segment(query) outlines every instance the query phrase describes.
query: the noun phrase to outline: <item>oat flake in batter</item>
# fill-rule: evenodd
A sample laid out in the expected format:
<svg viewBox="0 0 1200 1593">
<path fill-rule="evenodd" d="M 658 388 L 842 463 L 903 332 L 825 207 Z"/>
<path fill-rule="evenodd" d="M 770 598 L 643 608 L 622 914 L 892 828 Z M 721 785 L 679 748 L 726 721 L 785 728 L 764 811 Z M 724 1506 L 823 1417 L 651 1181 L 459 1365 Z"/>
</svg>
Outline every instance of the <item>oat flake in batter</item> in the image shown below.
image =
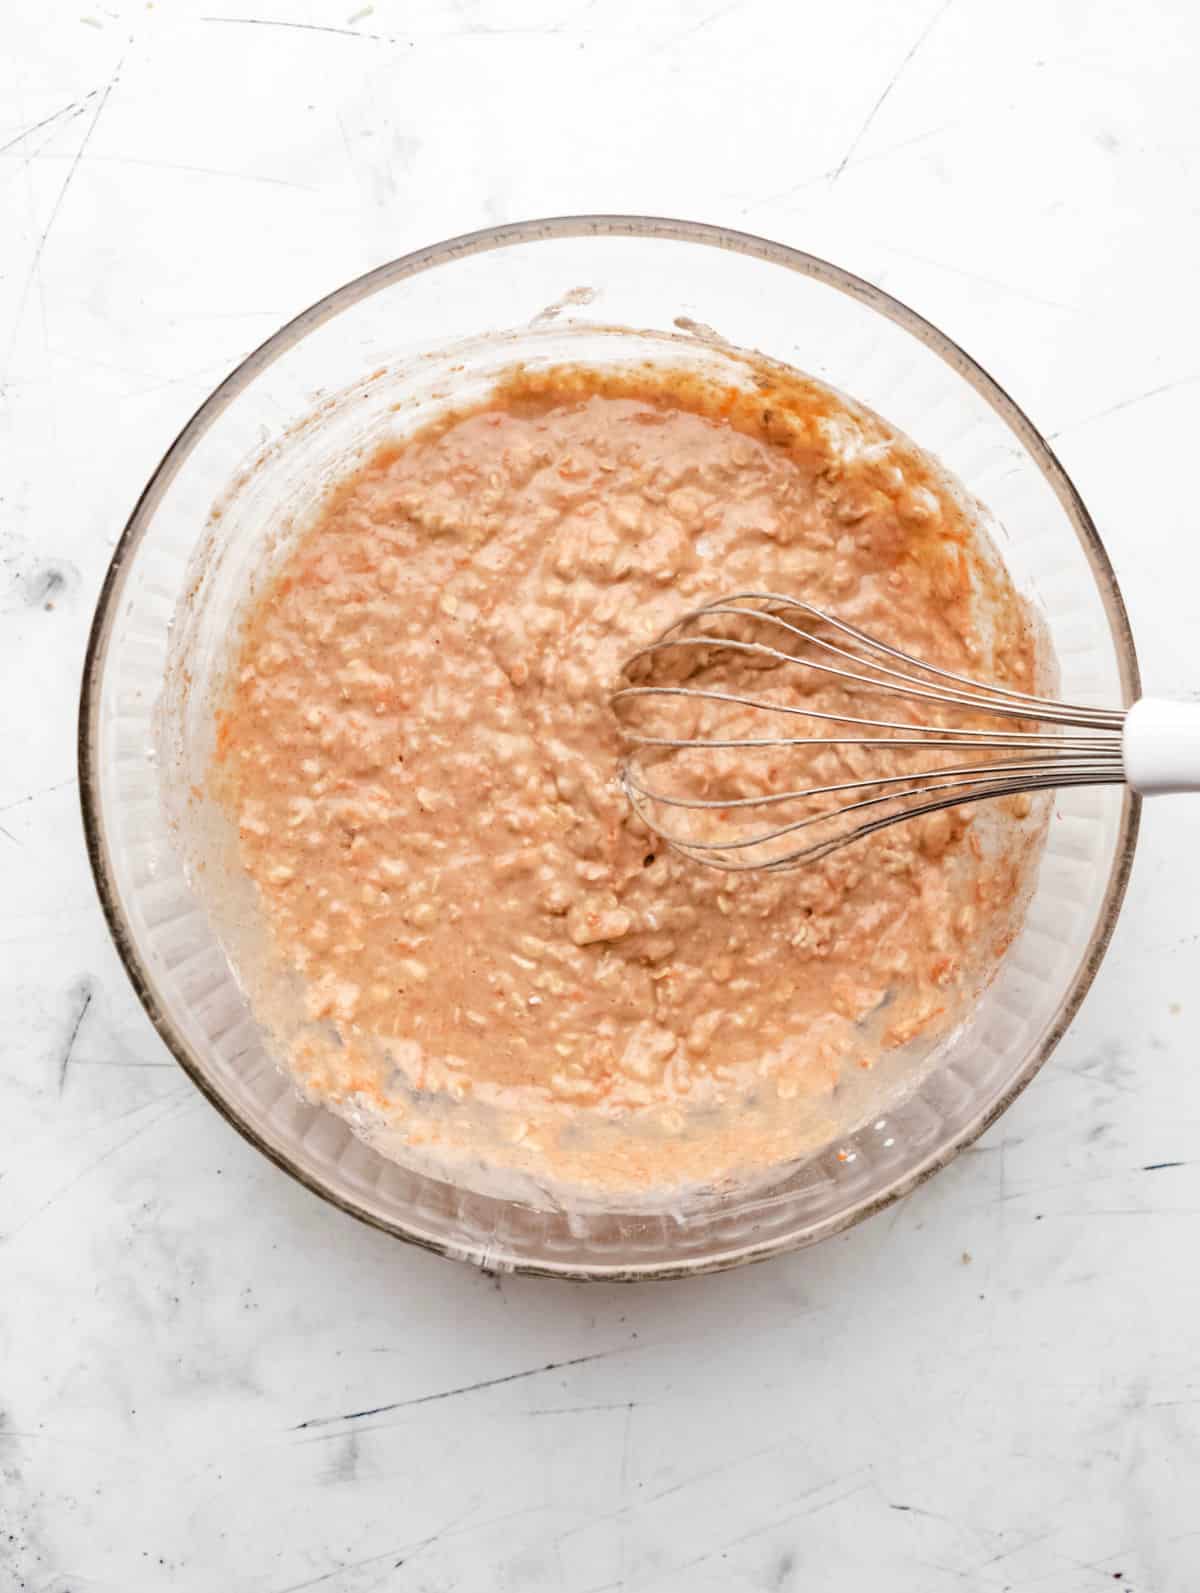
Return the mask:
<svg viewBox="0 0 1200 1593">
<path fill-rule="evenodd" d="M 247 620 L 220 723 L 213 785 L 238 821 L 241 860 L 257 887 L 276 956 L 303 979 L 309 1022 L 288 1040 L 289 1066 L 309 1093 L 358 1122 L 385 1126 L 395 1153 L 412 1144 L 598 1190 L 644 1190 L 715 1179 L 781 1161 L 818 1141 L 840 1082 L 887 1051 L 947 1025 L 996 965 L 1036 851 L 1035 836 L 1001 850 L 980 846 L 971 809 L 901 825 L 809 868 L 778 876 L 720 874 L 654 848 L 615 781 L 621 740 L 608 702 L 622 662 L 685 609 L 726 590 L 793 591 L 939 666 L 1031 690 L 1035 648 L 1022 604 L 974 531 L 960 496 L 929 459 L 867 412 L 804 380 L 760 371 L 750 392 L 654 370 L 631 376 L 562 369 L 515 375 L 482 404 L 385 448 L 333 492 Z M 826 748 L 788 778 L 800 784 L 863 773 L 861 750 Z M 713 769 L 714 788 L 737 794 L 737 768 Z M 809 690 L 812 706 L 838 707 L 836 684 Z"/>
</svg>

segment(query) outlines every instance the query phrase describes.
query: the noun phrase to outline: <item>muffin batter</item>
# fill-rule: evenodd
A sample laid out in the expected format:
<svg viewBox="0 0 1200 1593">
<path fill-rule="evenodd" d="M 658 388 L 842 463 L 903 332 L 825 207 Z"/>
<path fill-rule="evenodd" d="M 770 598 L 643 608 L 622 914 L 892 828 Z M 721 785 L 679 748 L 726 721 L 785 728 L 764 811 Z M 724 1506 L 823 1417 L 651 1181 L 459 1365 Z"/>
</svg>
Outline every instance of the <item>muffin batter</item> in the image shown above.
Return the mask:
<svg viewBox="0 0 1200 1593">
<path fill-rule="evenodd" d="M 623 662 L 686 609 L 731 589 L 791 591 L 942 667 L 1031 690 L 1035 650 L 1022 605 L 974 530 L 962 497 L 926 457 L 869 413 L 807 381 L 760 372 L 750 388 L 714 388 L 693 375 L 565 370 L 516 374 L 483 403 L 383 449 L 333 492 L 247 620 L 218 729 L 214 784 L 238 822 L 241 860 L 257 887 L 278 959 L 302 978 L 309 1023 L 289 1043 L 289 1064 L 308 1092 L 360 1122 L 386 1123 L 398 1144 L 438 1145 L 594 1187 L 646 1188 L 720 1176 L 796 1152 L 786 1102 L 827 1100 L 845 1073 L 944 1025 L 996 965 L 1032 850 L 981 846 L 970 808 L 904 824 L 805 869 L 777 875 L 715 873 L 657 846 L 631 811 L 617 779 L 622 739 L 609 701 Z M 719 795 L 889 772 L 860 749 L 827 747 L 775 770 L 711 756 L 703 788 Z M 845 707 L 844 687 L 805 685 L 813 707 Z"/>
</svg>

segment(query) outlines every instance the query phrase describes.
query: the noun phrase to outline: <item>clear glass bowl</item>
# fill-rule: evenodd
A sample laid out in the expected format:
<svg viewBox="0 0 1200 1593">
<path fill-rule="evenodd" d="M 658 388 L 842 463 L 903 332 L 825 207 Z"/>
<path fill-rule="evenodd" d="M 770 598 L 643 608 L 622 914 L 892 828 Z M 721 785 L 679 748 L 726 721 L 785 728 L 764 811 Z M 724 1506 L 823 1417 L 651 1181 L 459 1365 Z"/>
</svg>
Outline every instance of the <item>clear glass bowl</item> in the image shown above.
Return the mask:
<svg viewBox="0 0 1200 1593">
<path fill-rule="evenodd" d="M 232 902 L 241 888 L 218 818 L 195 818 L 179 794 L 201 774 L 212 746 L 211 695 L 234 616 L 330 481 L 382 438 L 450 400 L 468 398 L 513 361 L 681 359 L 720 366 L 725 346 L 754 350 L 814 375 L 871 407 L 937 457 L 995 514 L 998 544 L 1017 585 L 1040 609 L 1058 658 L 1062 694 L 1073 701 L 1128 705 L 1139 694 L 1135 652 L 1113 572 L 1087 511 L 1045 440 L 1003 390 L 955 344 L 903 304 L 825 261 L 756 237 L 685 221 L 601 216 L 536 221 L 474 233 L 404 257 L 342 287 L 277 332 L 218 387 L 179 435 L 146 487 L 119 542 L 98 605 L 85 664 L 80 721 L 80 784 L 91 862 L 112 933 L 147 1012 L 181 1065 L 242 1134 L 295 1178 L 348 1212 L 401 1238 L 490 1267 L 586 1278 L 678 1277 L 731 1266 L 817 1241 L 884 1207 L 949 1161 L 1004 1110 L 1048 1057 L 1096 972 L 1123 896 L 1137 831 L 1138 801 L 1119 789 L 1067 790 L 1057 797 L 1037 885 L 1021 931 L 992 983 L 908 1096 L 823 1153 L 756 1188 L 667 1215 L 615 1211 L 568 1213 L 481 1194 L 383 1160 L 333 1115 L 303 1102 L 274 1064 L 185 863 L 224 872 Z"/>
</svg>

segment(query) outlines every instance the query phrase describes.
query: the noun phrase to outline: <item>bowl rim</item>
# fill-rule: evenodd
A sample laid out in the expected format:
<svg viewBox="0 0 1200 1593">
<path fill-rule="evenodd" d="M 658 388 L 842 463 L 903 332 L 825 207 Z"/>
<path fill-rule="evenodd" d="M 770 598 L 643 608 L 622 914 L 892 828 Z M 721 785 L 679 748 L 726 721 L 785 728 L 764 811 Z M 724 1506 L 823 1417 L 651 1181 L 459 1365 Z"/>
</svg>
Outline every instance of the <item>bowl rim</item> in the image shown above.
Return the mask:
<svg viewBox="0 0 1200 1593">
<path fill-rule="evenodd" d="M 443 264 L 516 245 L 583 237 L 659 240 L 715 247 L 786 268 L 849 295 L 910 333 L 965 379 L 1008 426 L 1038 466 L 1068 516 L 1090 565 L 1112 634 L 1127 707 L 1140 695 L 1140 671 L 1128 616 L 1112 564 L 1090 514 L 1050 444 L 1004 388 L 960 346 L 910 306 L 866 280 L 814 254 L 747 232 L 703 222 L 623 214 L 579 214 L 525 220 L 475 230 L 399 256 L 339 286 L 285 323 L 234 368 L 192 414 L 165 452 L 136 501 L 112 554 L 97 600 L 82 668 L 77 746 L 80 801 L 88 857 L 107 926 L 134 990 L 167 1048 L 207 1099 L 246 1140 L 299 1183 L 337 1208 L 383 1232 L 452 1259 L 468 1259 L 455 1246 L 381 1216 L 330 1188 L 280 1151 L 219 1092 L 189 1043 L 172 1022 L 123 908 L 108 844 L 99 791 L 99 714 L 104 670 L 116 613 L 133 561 L 162 497 L 200 438 L 257 376 L 319 326 L 380 290 Z M 1022 1093 L 1053 1052 L 1091 986 L 1110 941 L 1128 885 L 1140 822 L 1141 799 L 1127 789 L 1100 915 L 1081 962 L 1040 1044 L 997 1098 L 948 1141 L 877 1194 L 806 1232 L 779 1235 L 704 1259 L 667 1263 L 550 1266 L 520 1259 L 489 1259 L 490 1266 L 527 1275 L 607 1282 L 685 1278 L 721 1271 L 782 1254 L 845 1231 L 918 1187 L 982 1135 Z"/>
</svg>

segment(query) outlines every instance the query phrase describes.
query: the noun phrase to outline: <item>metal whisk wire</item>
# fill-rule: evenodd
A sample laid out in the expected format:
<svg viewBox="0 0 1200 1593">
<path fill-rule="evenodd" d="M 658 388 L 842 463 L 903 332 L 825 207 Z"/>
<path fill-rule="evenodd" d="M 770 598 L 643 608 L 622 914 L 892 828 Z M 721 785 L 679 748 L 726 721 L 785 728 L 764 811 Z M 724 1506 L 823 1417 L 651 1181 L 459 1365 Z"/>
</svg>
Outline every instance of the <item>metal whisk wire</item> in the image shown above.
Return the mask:
<svg viewBox="0 0 1200 1593">
<path fill-rule="evenodd" d="M 648 829 L 675 849 L 701 862 L 728 871 L 781 870 L 807 863 L 900 822 L 967 804 L 1065 786 L 1119 784 L 1127 779 L 1123 750 L 1126 712 L 1071 704 L 974 680 L 918 659 L 795 597 L 771 592 L 736 592 L 685 613 L 625 665 L 623 674 L 639 678 L 615 691 L 612 701 L 632 750 L 622 765 L 621 778 L 629 802 Z M 681 795 L 651 778 L 673 752 L 694 748 L 756 750 L 827 747 L 1011 753 L 1012 757 L 728 798 Z M 688 651 L 751 655 L 772 667 L 799 667 L 850 688 L 929 702 L 940 709 L 1052 726 L 1052 731 L 925 725 L 910 719 L 868 717 L 686 684 L 641 683 L 656 662 Z M 639 700 L 674 698 L 791 716 L 855 729 L 852 734 L 749 736 L 670 736 L 646 733 L 628 725 L 625 709 Z M 681 834 L 658 811 L 693 810 L 725 816 L 828 797 L 848 799 L 761 831 L 709 839 Z M 713 629 L 696 630 L 705 621 L 747 622 L 807 653 Z M 778 844 L 807 831 L 817 833 L 781 851 Z"/>
</svg>

